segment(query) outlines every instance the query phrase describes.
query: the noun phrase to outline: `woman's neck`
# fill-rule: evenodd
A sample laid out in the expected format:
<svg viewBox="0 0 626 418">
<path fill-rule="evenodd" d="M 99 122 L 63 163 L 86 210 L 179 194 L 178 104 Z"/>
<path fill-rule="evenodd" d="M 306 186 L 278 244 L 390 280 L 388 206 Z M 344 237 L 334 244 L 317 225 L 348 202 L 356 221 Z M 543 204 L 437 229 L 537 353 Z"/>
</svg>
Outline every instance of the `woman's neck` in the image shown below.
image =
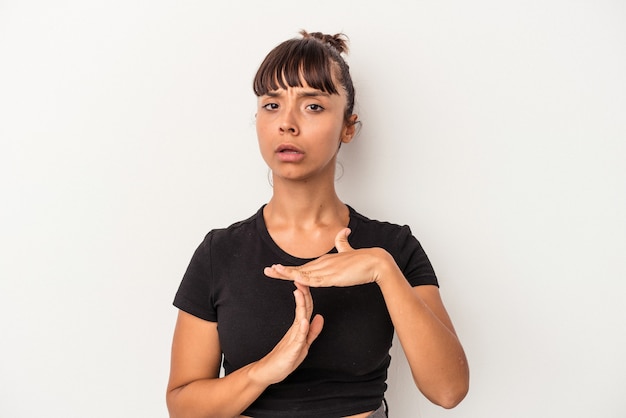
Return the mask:
<svg viewBox="0 0 626 418">
<path fill-rule="evenodd" d="M 350 215 L 348 207 L 338 198 L 333 187 L 328 190 L 306 190 L 306 188 L 284 188 L 280 185 L 274 184 L 274 193 L 272 198 L 264 208 L 263 215 L 268 232 L 276 244 L 287 253 L 300 258 L 315 258 L 328 252 L 335 246 L 334 241 L 337 233 L 349 225 Z"/>
<path fill-rule="evenodd" d="M 270 224 L 297 225 L 301 228 L 313 228 L 317 225 L 326 225 L 339 223 L 343 224 L 348 212 L 346 205 L 337 196 L 334 186 L 325 188 L 288 185 L 280 182 L 274 185 L 274 194 L 266 206 L 264 213 L 265 218 Z"/>
</svg>

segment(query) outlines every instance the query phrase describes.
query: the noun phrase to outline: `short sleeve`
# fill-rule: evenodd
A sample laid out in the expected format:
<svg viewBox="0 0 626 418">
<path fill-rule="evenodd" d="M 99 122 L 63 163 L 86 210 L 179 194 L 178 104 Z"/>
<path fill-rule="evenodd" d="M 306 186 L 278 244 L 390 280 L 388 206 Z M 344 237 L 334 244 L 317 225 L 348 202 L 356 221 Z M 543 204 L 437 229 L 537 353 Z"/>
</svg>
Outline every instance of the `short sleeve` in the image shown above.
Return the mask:
<svg viewBox="0 0 626 418">
<path fill-rule="evenodd" d="M 432 285 L 439 286 L 435 272 L 425 252 L 420 243 L 412 233 L 409 226 L 404 225 L 401 229 L 397 242 L 399 246 L 398 251 L 399 255 L 397 261 L 407 280 L 412 286 L 427 285 Z"/>
<path fill-rule="evenodd" d="M 212 289 L 211 254 L 211 243 L 212 233 L 209 233 L 194 253 L 175 296 L 173 304 L 181 310 L 202 319 L 213 322 L 217 322 L 217 315 L 213 301 Z"/>
</svg>

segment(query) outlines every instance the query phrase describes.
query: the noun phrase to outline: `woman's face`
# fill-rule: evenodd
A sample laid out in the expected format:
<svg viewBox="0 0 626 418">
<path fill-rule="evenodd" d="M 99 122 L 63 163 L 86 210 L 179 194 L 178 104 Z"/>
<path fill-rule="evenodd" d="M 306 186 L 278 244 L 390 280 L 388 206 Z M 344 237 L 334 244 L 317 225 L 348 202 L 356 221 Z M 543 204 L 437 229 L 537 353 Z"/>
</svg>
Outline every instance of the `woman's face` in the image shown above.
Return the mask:
<svg viewBox="0 0 626 418">
<path fill-rule="evenodd" d="M 354 134 L 354 123 L 357 115 L 352 115 L 352 123 L 346 124 L 344 120 L 344 113 L 346 106 L 345 92 L 340 88 L 340 94 L 329 94 L 305 85 L 301 87 L 291 87 L 270 92 L 258 98 L 256 125 L 257 133 L 261 154 L 273 173 L 275 180 L 282 178 L 289 180 L 310 180 L 312 176 L 327 175 L 334 179 L 335 160 L 340 144 L 351 140 Z"/>
</svg>

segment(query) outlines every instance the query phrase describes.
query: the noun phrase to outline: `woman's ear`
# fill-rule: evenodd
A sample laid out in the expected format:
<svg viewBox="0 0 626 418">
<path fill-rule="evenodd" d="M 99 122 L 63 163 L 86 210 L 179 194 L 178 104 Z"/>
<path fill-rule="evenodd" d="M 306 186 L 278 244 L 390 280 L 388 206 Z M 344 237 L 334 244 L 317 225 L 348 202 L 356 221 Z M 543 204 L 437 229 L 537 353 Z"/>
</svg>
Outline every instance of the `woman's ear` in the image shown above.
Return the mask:
<svg viewBox="0 0 626 418">
<path fill-rule="evenodd" d="M 358 118 L 358 114 L 352 114 L 349 119 L 349 121 L 344 127 L 343 133 L 342 135 L 341 142 L 345 143 L 349 143 L 354 137 L 356 133 L 356 127 Z"/>
</svg>

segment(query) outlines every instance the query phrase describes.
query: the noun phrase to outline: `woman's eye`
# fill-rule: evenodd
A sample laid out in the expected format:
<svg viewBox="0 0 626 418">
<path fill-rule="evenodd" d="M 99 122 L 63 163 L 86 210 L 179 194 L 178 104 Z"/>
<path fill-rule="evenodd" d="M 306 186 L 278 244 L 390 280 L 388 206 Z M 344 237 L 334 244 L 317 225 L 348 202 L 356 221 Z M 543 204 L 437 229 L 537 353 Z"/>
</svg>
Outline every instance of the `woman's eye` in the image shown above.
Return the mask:
<svg viewBox="0 0 626 418">
<path fill-rule="evenodd" d="M 310 110 L 317 112 L 324 110 L 324 109 L 321 105 L 317 104 L 310 104 L 306 107 Z"/>
<path fill-rule="evenodd" d="M 262 107 L 267 110 L 276 110 L 278 108 L 278 104 L 276 103 L 268 103 L 262 106 Z"/>
</svg>

